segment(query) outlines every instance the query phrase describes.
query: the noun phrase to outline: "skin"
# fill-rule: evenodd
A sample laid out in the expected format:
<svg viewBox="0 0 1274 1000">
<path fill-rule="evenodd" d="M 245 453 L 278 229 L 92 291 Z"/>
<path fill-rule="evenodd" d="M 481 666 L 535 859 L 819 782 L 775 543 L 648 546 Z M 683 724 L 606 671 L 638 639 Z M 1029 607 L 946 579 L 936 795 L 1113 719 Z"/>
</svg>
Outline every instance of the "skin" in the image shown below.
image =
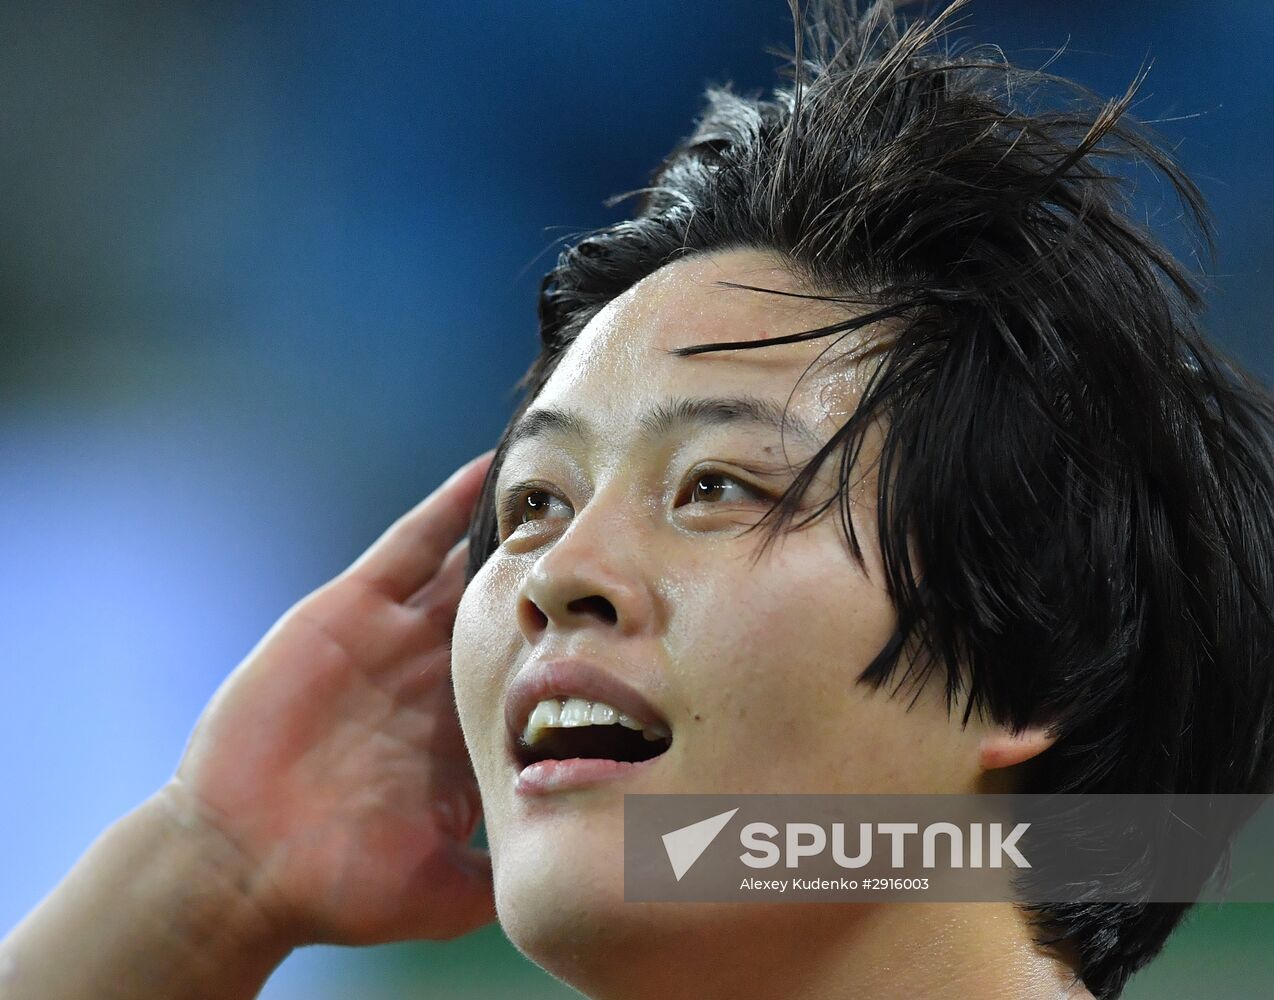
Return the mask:
<svg viewBox="0 0 1274 1000">
<path fill-rule="evenodd" d="M 465 532 L 492 453 L 476 457 L 393 525 L 350 567 L 291 608 L 228 677 L 202 714 L 171 781 L 103 833 L 60 884 L 0 943 L 0 991 L 7 1000 L 243 1000 L 254 996 L 292 949 L 317 942 L 350 945 L 460 936 L 499 917 L 516 946 L 596 1000 L 653 997 L 1089 997 L 1066 983 L 1075 956 L 1043 954 L 1009 904 L 761 907 L 623 904 L 620 825 L 623 791 L 1009 791 L 1013 766 L 1047 747 L 1047 736 L 1031 729 L 1015 738 L 981 719 L 962 730 L 933 693 L 871 693 L 851 680 L 891 628 L 874 552 L 861 573 L 829 519 L 789 537 L 755 568 L 747 559 L 757 541 L 737 535 L 767 504 L 736 483 L 685 492 L 710 467 L 769 490 L 809 447 L 724 427 L 638 446 L 633 414 L 673 395 L 749 392 L 781 403 L 817 348 L 806 345 L 676 360 L 661 347 L 786 332 L 819 323 L 826 306 L 719 288 L 721 278 L 795 290 L 793 280 L 763 254 L 733 253 L 681 261 L 650 277 L 598 316 L 571 350 L 538 403 L 577 407 L 594 423 L 594 443 L 540 440 L 513 453 L 499 476 L 542 479 L 563 497 L 504 544 L 465 590 Z M 674 727 L 674 746 L 641 780 L 526 799 L 513 793 L 514 769 L 505 754 L 502 693 L 528 659 L 569 653 L 591 656 L 639 686 Z M 853 403 L 854 372 L 841 365 L 807 381 L 791 405 L 824 432 Z M 855 500 L 861 538 L 871 538 L 870 479 Z M 467 843 L 485 809 L 492 856 Z"/>
<path fill-rule="evenodd" d="M 554 432 L 514 444 L 498 473 L 497 494 L 530 479 L 538 492 L 499 525 L 501 544 L 467 588 L 457 613 L 452 669 L 461 723 L 480 787 L 494 863 L 496 904 L 505 932 L 529 957 L 591 997 L 611 999 L 663 996 L 948 996 L 953 983 L 964 983 L 966 996 L 1087 996 L 1066 990 L 1066 961 L 1035 949 L 1021 920 L 1009 904 L 850 907 L 624 903 L 622 896 L 623 793 L 758 792 L 954 793 L 1012 789 L 1011 767 L 1048 746 L 1047 735 L 1032 729 L 1018 738 L 982 719 L 960 726 L 961 704 L 950 715 L 936 685 L 894 696 L 853 682 L 893 631 L 895 619 L 874 547 L 868 545 L 866 572 L 850 556 L 834 513 L 783 539 L 755 568 L 750 561 L 759 536 L 745 536 L 815 446 L 752 424 L 677 429 L 657 440 L 641 436 L 640 415 L 677 396 L 755 396 L 788 406 L 825 440 L 852 409 L 863 375 L 846 356 L 803 375 L 828 344 L 822 340 L 739 352 L 676 357 L 671 348 L 792 333 L 844 319 L 840 306 L 722 287 L 723 280 L 794 292 L 806 290 L 772 257 L 752 250 L 684 258 L 659 270 L 611 303 L 582 330 L 533 405 L 577 411 L 590 428 L 583 438 Z M 632 682 L 672 725 L 673 745 L 655 764 L 619 781 L 539 796 L 518 794 L 503 718 L 504 693 L 526 662 L 567 656 L 590 658 Z M 861 539 L 873 538 L 875 485 L 869 449 L 852 511 Z M 834 486 L 827 468 L 809 500 L 828 497 Z"/>
</svg>

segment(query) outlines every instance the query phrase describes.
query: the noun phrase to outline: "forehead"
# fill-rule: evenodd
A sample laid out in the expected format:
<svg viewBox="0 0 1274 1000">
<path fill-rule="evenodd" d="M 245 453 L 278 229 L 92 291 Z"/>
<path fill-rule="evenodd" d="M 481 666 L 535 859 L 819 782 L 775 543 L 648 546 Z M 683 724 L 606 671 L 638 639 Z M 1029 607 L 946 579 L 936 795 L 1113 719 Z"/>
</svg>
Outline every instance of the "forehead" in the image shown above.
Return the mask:
<svg viewBox="0 0 1274 1000">
<path fill-rule="evenodd" d="M 859 338 L 856 334 L 828 350 L 835 338 L 817 338 L 807 342 L 679 357 L 672 350 L 702 344 L 763 340 L 844 321 L 851 313 L 842 305 L 798 297 L 809 292 L 774 256 L 760 251 L 740 250 L 688 257 L 661 268 L 612 301 L 581 331 L 538 396 L 535 408 L 570 404 L 601 416 L 637 412 L 645 405 L 669 396 L 729 392 L 785 400 L 812 362 L 822 359 L 805 377 L 791 404 L 814 422 L 843 414 L 855 385 L 852 367 L 836 363 Z M 733 286 L 745 285 L 768 290 L 758 291 Z"/>
</svg>

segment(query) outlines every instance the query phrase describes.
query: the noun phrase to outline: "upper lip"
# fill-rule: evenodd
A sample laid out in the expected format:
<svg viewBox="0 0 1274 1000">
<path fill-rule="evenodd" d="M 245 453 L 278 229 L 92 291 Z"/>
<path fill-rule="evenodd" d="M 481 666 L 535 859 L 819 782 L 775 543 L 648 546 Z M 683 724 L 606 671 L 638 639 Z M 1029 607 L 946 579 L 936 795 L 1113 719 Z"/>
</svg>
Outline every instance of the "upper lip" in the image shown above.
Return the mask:
<svg viewBox="0 0 1274 1000">
<path fill-rule="evenodd" d="M 520 671 L 510 686 L 505 697 L 505 718 L 513 746 L 517 746 L 534 707 L 542 700 L 573 697 L 603 702 L 633 718 L 645 728 L 659 723 L 671 730 L 666 720 L 641 692 L 615 673 L 594 662 L 577 657 L 531 662 Z"/>
</svg>

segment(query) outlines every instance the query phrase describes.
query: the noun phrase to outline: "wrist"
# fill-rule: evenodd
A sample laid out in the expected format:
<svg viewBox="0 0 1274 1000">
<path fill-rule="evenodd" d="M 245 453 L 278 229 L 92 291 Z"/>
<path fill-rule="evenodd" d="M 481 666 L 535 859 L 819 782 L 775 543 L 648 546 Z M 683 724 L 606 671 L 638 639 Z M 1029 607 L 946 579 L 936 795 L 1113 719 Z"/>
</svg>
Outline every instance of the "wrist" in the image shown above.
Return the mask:
<svg viewBox="0 0 1274 1000">
<path fill-rule="evenodd" d="M 218 821 L 176 777 L 143 804 L 138 813 L 148 812 L 153 828 L 151 835 L 160 846 L 162 863 L 157 870 L 174 873 L 191 888 L 184 905 L 197 935 L 216 935 L 226 949 L 247 949 L 281 956 L 306 943 L 258 860 L 249 856 Z"/>
<path fill-rule="evenodd" d="M 262 878 L 235 844 L 188 807 L 183 788 L 164 788 L 106 830 L 47 898 L 0 945 L 3 996 L 17 1000 L 53 997 L 68 1000 L 245 1000 L 255 997 L 274 970 L 295 945 L 257 887 Z"/>
<path fill-rule="evenodd" d="M 107 833 L 117 837 L 116 867 L 130 875 L 121 886 L 123 914 L 128 923 L 144 928 L 145 956 L 163 989 L 157 995 L 202 998 L 254 998 L 271 974 L 297 944 L 286 933 L 287 924 L 272 908 L 259 870 L 232 840 L 194 806 L 194 799 L 175 781 L 165 786 Z"/>
</svg>

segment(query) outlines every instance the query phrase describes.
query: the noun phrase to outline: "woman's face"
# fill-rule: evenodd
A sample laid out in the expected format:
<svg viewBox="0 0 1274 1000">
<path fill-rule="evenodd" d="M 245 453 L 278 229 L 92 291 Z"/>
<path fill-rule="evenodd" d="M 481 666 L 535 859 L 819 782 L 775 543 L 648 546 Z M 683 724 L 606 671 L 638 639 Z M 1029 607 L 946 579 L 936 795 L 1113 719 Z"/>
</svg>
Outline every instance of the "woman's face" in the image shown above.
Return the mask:
<svg viewBox="0 0 1274 1000">
<path fill-rule="evenodd" d="M 761 534 L 742 536 L 853 409 L 861 379 L 845 364 L 815 369 L 788 395 L 828 340 L 684 357 L 667 353 L 678 346 L 774 337 L 845 319 L 842 306 L 725 287 L 724 280 L 790 292 L 802 290 L 768 254 L 737 251 L 685 258 L 658 271 L 615 300 L 580 333 L 529 412 L 559 411 L 511 446 L 498 476 L 497 502 L 512 485 L 531 483 L 510 497 L 499 524 L 500 545 L 470 584 L 459 607 L 453 646 L 454 681 L 460 717 L 481 790 L 502 922 L 514 943 L 554 972 L 572 964 L 583 942 L 654 904 L 622 903 L 623 794 L 627 793 L 972 792 L 979 773 L 975 724 L 962 731 L 958 711 L 949 718 L 936 682 L 920 693 L 872 691 L 855 680 L 892 633 L 895 622 L 874 544 L 875 480 L 869 468 L 854 494 L 853 515 L 866 558 L 866 573 L 848 552 L 835 506 L 812 526 L 782 536 L 761 562 L 751 562 Z M 540 694 L 569 695 L 573 677 L 584 701 L 604 690 L 629 703 L 653 733 L 662 725 L 672 734 L 667 752 L 634 767 L 530 767 L 514 743 Z M 546 686 L 526 692 L 514 681 L 541 663 L 587 660 L 594 673 L 548 672 Z M 831 495 L 836 461 L 831 461 L 806 497 L 810 505 Z M 760 401 L 761 407 L 726 405 L 675 409 L 674 404 L 702 399 Z M 784 435 L 762 418 L 766 408 L 789 415 Z M 870 435 L 862 456 L 874 459 Z"/>
</svg>

